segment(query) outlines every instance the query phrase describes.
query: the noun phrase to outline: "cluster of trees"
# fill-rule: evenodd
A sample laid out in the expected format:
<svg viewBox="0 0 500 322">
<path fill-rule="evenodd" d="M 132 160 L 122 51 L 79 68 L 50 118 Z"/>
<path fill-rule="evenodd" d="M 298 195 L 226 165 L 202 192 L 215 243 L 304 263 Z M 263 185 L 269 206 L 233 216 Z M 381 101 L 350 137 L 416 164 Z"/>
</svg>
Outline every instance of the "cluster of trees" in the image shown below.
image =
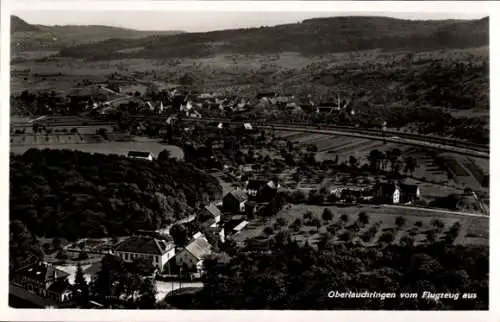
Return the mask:
<svg viewBox="0 0 500 322">
<path fill-rule="evenodd" d="M 404 157 L 402 152 L 399 148 L 395 148 L 387 151 L 385 153 L 376 149 L 371 151 L 368 156 L 369 165 L 372 170 L 379 170 L 386 171 L 388 167 L 391 172 L 395 172 L 398 173 L 402 169 L 405 173 L 409 173 L 412 175 L 415 170 L 417 166 L 417 161 L 414 157 L 410 156 Z"/>
<path fill-rule="evenodd" d="M 307 244 L 301 247 L 284 233 L 279 233 L 270 245 L 270 252 L 240 252 L 232 254 L 217 254 L 205 260 L 206 276 L 203 289 L 195 295 L 193 307 L 199 309 L 359 309 L 414 309 L 423 310 L 448 309 L 465 310 L 478 309 L 483 310 L 488 308 L 488 247 L 454 246 L 439 243 L 423 246 L 413 246 L 409 244 L 380 246 L 368 248 L 347 243 L 339 244 L 326 243 L 317 249 Z M 419 292 L 419 299 L 403 299 L 398 296 L 394 299 L 363 299 L 329 298 L 328 293 L 333 290 L 359 292 L 367 291 L 390 292 Z M 437 302 L 420 298 L 422 291 L 437 292 L 477 293 L 477 298 L 473 300 L 451 300 L 443 299 Z"/>
<path fill-rule="evenodd" d="M 62 150 L 43 150 L 31 149 L 21 156 L 11 155 L 10 178 L 10 220 L 22 222 L 30 232 L 37 236 L 54 237 L 63 237 L 70 241 L 85 237 L 97 237 L 127 235 L 139 229 L 155 230 L 188 216 L 192 210 L 202 204 L 221 197 L 222 191 L 221 186 L 215 178 L 194 168 L 190 165 L 167 157 L 153 162 L 129 159 L 116 155 L 90 154 L 76 151 Z"/>
<path fill-rule="evenodd" d="M 101 269 L 96 275 L 90 283 L 85 280 L 81 266 L 78 266 L 75 276 L 75 288 L 77 292 L 75 297 L 77 304 L 84 305 L 90 300 L 95 300 L 109 308 L 136 309 L 156 309 L 156 289 L 154 279 L 147 277 L 150 273 L 151 265 L 144 260 L 140 260 L 130 263 L 125 262 L 119 257 L 111 255 L 106 255 L 101 261 Z"/>
</svg>

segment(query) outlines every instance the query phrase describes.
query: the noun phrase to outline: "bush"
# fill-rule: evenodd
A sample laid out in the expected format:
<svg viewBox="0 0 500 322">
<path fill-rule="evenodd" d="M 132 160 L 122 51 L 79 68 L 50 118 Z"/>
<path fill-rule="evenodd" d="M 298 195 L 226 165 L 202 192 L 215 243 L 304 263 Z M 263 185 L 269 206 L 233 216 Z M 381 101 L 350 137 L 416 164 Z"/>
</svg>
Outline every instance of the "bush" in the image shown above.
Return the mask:
<svg viewBox="0 0 500 322">
<path fill-rule="evenodd" d="M 436 219 L 432 221 L 432 225 L 437 229 L 439 230 L 443 228 L 444 228 L 444 223 L 440 220 L 438 219 Z"/>
<path fill-rule="evenodd" d="M 274 232 L 273 228 L 269 226 L 267 227 L 263 230 L 264 233 L 268 235 L 268 236 L 273 234 Z"/>
<path fill-rule="evenodd" d="M 333 214 L 330 209 L 326 208 L 324 208 L 322 215 L 322 219 L 326 221 L 329 221 L 333 219 Z"/>
<path fill-rule="evenodd" d="M 343 214 L 342 216 L 341 214 L 340 220 L 345 223 L 348 222 L 348 218 L 349 219 L 347 215 L 348 214 Z"/>
<path fill-rule="evenodd" d="M 80 260 L 85 260 L 89 258 L 89 256 L 87 252 L 80 252 L 78 258 Z"/>
<path fill-rule="evenodd" d="M 414 225 L 417 227 L 419 227 L 419 228 L 423 226 L 423 225 L 422 221 L 416 221 Z"/>
<path fill-rule="evenodd" d="M 379 240 L 380 242 L 391 243 L 394 241 L 394 234 L 393 234 L 389 232 L 386 232 L 380 236 Z"/>
<path fill-rule="evenodd" d="M 369 219 L 367 214 L 365 213 L 367 212 L 362 212 L 358 214 L 358 220 L 361 224 L 365 225 L 369 223 Z"/>
<path fill-rule="evenodd" d="M 348 231 L 343 232 L 339 237 L 339 241 L 340 240 L 344 242 L 350 241 L 353 237 L 353 236 L 352 232 Z"/>
<path fill-rule="evenodd" d="M 312 219 L 313 215 L 314 214 L 310 211 L 308 211 L 303 214 L 303 218 L 304 220 L 308 219 Z"/>
<path fill-rule="evenodd" d="M 401 216 L 399 216 L 395 219 L 395 223 L 398 228 L 401 228 L 406 222 L 405 218 Z"/>
</svg>

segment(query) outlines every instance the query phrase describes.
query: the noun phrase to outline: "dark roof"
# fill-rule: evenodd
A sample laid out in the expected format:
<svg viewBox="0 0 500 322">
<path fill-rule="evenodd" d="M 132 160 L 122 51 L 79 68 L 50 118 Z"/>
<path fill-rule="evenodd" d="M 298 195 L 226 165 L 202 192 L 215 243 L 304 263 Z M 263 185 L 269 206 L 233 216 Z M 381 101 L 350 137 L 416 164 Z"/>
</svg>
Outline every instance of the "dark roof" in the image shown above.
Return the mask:
<svg viewBox="0 0 500 322">
<path fill-rule="evenodd" d="M 133 151 L 129 151 L 128 156 L 131 157 L 141 157 L 145 158 L 149 157 L 151 153 L 149 152 Z"/>
<path fill-rule="evenodd" d="M 203 258 L 203 256 L 207 255 L 211 253 L 211 246 L 210 244 L 205 237 L 202 236 L 194 240 L 185 247 L 186 250 L 199 260 Z"/>
<path fill-rule="evenodd" d="M 418 186 L 418 185 L 401 184 L 399 185 L 401 190 L 404 194 L 416 194 L 419 187 Z"/>
<path fill-rule="evenodd" d="M 248 199 L 247 194 L 240 190 L 236 190 L 229 192 L 226 196 L 226 197 L 230 195 L 232 196 L 240 202 L 246 201 Z"/>
<path fill-rule="evenodd" d="M 249 190 L 259 190 L 263 188 L 268 182 L 267 180 L 249 180 L 246 187 Z"/>
<path fill-rule="evenodd" d="M 60 294 L 66 291 L 67 290 L 72 288 L 72 285 L 65 279 L 61 279 L 51 284 L 48 289 L 49 292 L 54 292 Z"/>
<path fill-rule="evenodd" d="M 392 195 L 395 191 L 397 187 L 397 185 L 389 183 L 379 183 L 376 185 L 376 189 L 380 191 L 381 190 L 383 195 Z"/>
<path fill-rule="evenodd" d="M 17 274 L 24 276 L 33 280 L 37 280 L 41 282 L 45 282 L 52 278 L 57 279 L 64 278 L 70 275 L 63 271 L 56 268 L 51 264 L 41 261 L 34 264 L 28 266 L 16 271 L 16 275 Z"/>
<path fill-rule="evenodd" d="M 133 236 L 119 244 L 114 251 L 135 253 L 152 254 L 162 255 L 175 246 L 172 245 L 163 240 L 151 237 L 143 236 Z"/>
<path fill-rule="evenodd" d="M 214 204 L 210 204 L 210 205 L 204 207 L 207 211 L 215 217 L 220 216 L 221 214 L 220 210 Z"/>
</svg>

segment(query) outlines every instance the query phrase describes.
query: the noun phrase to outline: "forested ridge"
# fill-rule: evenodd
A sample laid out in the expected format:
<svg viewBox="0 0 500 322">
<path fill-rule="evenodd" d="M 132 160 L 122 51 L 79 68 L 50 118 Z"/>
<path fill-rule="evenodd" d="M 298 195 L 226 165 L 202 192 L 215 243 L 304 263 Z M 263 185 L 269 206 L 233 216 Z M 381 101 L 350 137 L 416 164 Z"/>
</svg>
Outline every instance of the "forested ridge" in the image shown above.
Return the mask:
<svg viewBox="0 0 500 322">
<path fill-rule="evenodd" d="M 429 20 L 425 21 L 409 20 L 381 17 L 337 17 L 306 20 L 300 23 L 282 25 L 267 27 L 227 30 L 199 33 L 187 33 L 167 37 L 155 36 L 139 39 L 118 40 L 114 39 L 107 40 L 100 43 L 63 48 L 60 56 L 91 59 L 103 59 L 136 58 L 159 59 L 182 57 L 204 57 L 222 53 L 263 53 L 298 52 L 305 55 L 313 55 L 337 52 L 343 52 L 374 49 L 397 50 L 407 49 L 421 51 L 454 48 L 463 48 L 484 46 L 489 44 L 488 32 L 489 18 L 475 20 Z M 144 47 L 135 53 L 127 54 L 116 52 L 120 49 Z"/>
<path fill-rule="evenodd" d="M 122 235 L 128 235 L 139 229 L 155 230 L 165 226 L 176 220 L 187 217 L 201 204 L 220 197 L 222 192 L 219 184 L 215 178 L 202 172 L 188 164 L 172 159 L 157 161 L 133 160 L 117 155 L 92 154 L 67 150 L 44 150 L 31 149 L 21 156 L 11 155 L 10 180 L 10 221 L 20 221 L 33 235 L 48 237 L 61 237 L 71 240 L 86 237 L 98 237 Z"/>
</svg>

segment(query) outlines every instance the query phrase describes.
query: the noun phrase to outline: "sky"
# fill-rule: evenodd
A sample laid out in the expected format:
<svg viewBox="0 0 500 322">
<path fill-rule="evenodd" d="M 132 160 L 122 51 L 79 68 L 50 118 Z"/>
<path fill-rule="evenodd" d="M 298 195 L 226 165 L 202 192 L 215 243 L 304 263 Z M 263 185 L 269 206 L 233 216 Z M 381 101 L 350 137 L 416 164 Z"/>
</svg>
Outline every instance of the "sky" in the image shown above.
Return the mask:
<svg viewBox="0 0 500 322">
<path fill-rule="evenodd" d="M 239 10 L 206 12 L 189 6 L 184 10 L 179 6 L 162 7 L 155 10 L 141 6 L 136 10 L 118 11 L 111 6 L 103 6 L 104 10 L 85 10 L 86 6 L 81 6 L 77 9 L 71 8 L 67 9 L 59 7 L 58 10 L 40 10 L 35 8 L 15 10 L 12 13 L 32 24 L 55 25 L 73 24 L 78 25 L 104 25 L 129 28 L 141 30 L 181 30 L 189 32 L 201 32 L 214 30 L 269 26 L 287 23 L 296 23 L 308 18 L 353 15 L 384 16 L 407 19 L 476 19 L 488 16 L 488 10 L 479 3 L 469 8 L 458 6 L 450 1 L 446 7 L 430 7 L 426 8 L 415 6 L 421 10 L 395 12 L 377 10 L 371 11 L 365 10 L 382 8 L 382 6 L 365 5 L 362 11 L 348 11 L 346 6 L 332 8 L 326 4 L 324 9 L 320 6 L 302 6 L 306 9 L 297 11 L 297 7 L 288 6 L 279 11 L 280 7 L 265 6 L 259 1 L 253 1 L 250 11 Z M 412 8 L 401 1 L 400 9 Z M 253 5 L 260 2 L 260 6 Z"/>
</svg>

